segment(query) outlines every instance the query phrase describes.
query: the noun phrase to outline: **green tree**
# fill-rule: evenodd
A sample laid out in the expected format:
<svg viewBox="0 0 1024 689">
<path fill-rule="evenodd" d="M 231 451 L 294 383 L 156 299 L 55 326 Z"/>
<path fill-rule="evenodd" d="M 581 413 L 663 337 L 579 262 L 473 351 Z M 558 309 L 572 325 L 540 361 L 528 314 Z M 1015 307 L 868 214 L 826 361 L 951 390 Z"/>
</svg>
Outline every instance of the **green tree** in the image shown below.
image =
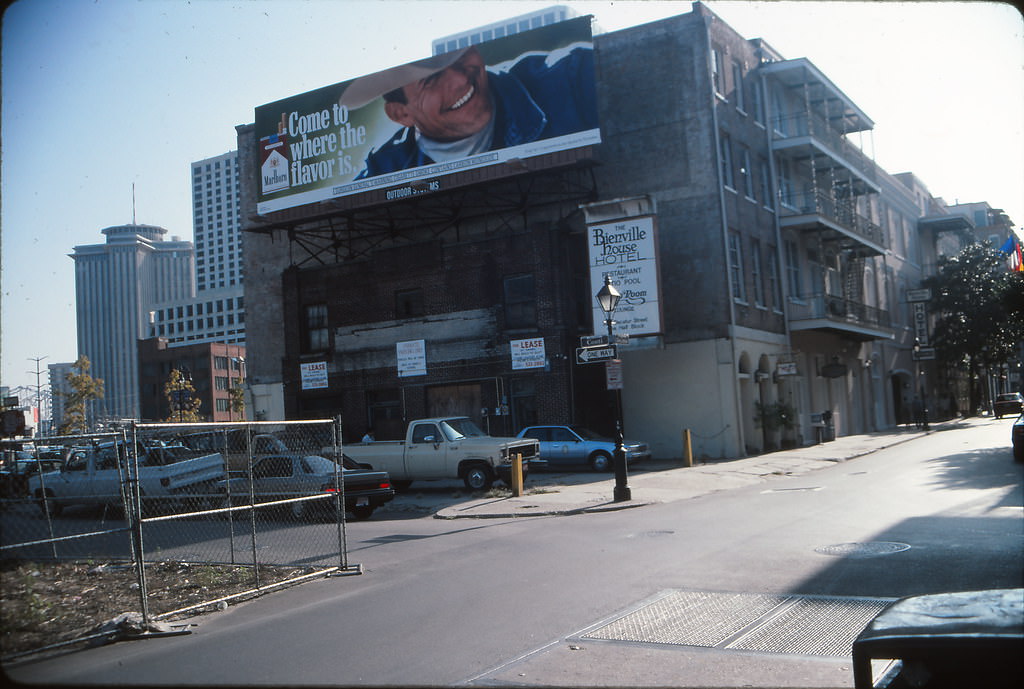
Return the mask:
<svg viewBox="0 0 1024 689">
<path fill-rule="evenodd" d="M 967 372 L 973 382 L 978 380 L 980 372 L 1002 364 L 1013 358 L 1018 344 L 1024 337 L 1024 319 L 1013 315 L 1013 304 L 1019 297 L 1021 280 L 1007 270 L 1005 256 L 1000 252 L 983 244 L 971 244 L 954 257 L 940 257 L 937 274 L 927 279 L 923 284 L 932 290 L 931 311 L 937 315 L 932 339 L 940 360 L 948 366 Z M 972 384 L 970 390 L 970 412 L 978 408 L 981 400 L 981 390 Z"/>
<path fill-rule="evenodd" d="M 230 397 L 230 407 L 232 412 L 238 416 L 239 420 L 245 420 L 245 403 L 244 390 L 245 378 L 238 378 L 229 391 Z"/>
<path fill-rule="evenodd" d="M 199 412 L 202 401 L 195 394 L 195 389 L 190 378 L 176 368 L 171 371 L 168 380 L 164 387 L 165 396 L 168 401 L 170 413 L 166 422 L 193 423 L 202 421 Z"/>
<path fill-rule="evenodd" d="M 104 398 L 104 380 L 91 377 L 89 373 L 91 363 L 86 355 L 80 355 L 65 378 L 71 391 L 64 393 L 60 393 L 64 398 L 64 420 L 59 429 L 60 434 L 82 434 L 89 432 L 89 425 L 87 411 L 88 402 Z"/>
</svg>

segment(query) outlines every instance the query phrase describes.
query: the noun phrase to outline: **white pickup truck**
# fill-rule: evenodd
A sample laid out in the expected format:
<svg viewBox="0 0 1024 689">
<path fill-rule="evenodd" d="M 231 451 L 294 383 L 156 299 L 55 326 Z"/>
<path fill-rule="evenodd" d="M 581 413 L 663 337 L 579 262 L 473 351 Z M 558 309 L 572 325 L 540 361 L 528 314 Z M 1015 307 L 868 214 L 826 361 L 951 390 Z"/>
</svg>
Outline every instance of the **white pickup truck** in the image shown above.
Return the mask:
<svg viewBox="0 0 1024 689">
<path fill-rule="evenodd" d="M 127 447 L 124 443 L 109 441 L 88 446 L 72 448 L 67 454 L 60 470 L 36 475 L 31 478 L 30 491 L 42 510 L 56 517 L 68 505 L 109 505 L 120 506 L 122 502 L 122 484 L 128 475 Z M 179 502 L 205 495 L 214 496 L 217 482 L 225 477 L 225 463 L 221 454 L 215 453 L 196 457 L 194 452 L 182 446 L 145 446 L 140 443 L 137 447 L 139 488 L 144 507 L 149 501 L 166 502 Z"/>
<path fill-rule="evenodd" d="M 415 420 L 408 424 L 406 440 L 349 444 L 344 447 L 344 453 L 365 468 L 388 472 L 395 487 L 406 487 L 414 480 L 460 478 L 470 490 L 487 490 L 497 478 L 511 485 L 512 460 L 516 456 L 522 463 L 525 478 L 529 461 L 538 459 L 538 441 L 531 439 L 490 437 L 466 417 L 450 417 Z"/>
</svg>

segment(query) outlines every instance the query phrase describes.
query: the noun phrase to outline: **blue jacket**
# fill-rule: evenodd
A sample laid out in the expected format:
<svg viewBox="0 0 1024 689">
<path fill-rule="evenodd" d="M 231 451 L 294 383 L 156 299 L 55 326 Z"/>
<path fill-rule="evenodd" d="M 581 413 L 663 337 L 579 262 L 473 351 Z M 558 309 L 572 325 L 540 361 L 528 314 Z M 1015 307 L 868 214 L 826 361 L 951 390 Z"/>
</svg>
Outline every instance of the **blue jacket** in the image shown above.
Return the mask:
<svg viewBox="0 0 1024 689">
<path fill-rule="evenodd" d="M 597 128 L 597 113 L 593 51 L 587 48 L 577 48 L 551 66 L 545 65 L 546 55 L 530 55 L 519 60 L 509 71 L 500 73 L 488 72 L 490 89 L 495 101 L 495 128 L 491 150 L 504 148 Z M 368 154 L 365 168 L 356 178 L 361 179 L 435 163 L 420 150 L 411 127 L 402 127 L 386 142 Z"/>
</svg>

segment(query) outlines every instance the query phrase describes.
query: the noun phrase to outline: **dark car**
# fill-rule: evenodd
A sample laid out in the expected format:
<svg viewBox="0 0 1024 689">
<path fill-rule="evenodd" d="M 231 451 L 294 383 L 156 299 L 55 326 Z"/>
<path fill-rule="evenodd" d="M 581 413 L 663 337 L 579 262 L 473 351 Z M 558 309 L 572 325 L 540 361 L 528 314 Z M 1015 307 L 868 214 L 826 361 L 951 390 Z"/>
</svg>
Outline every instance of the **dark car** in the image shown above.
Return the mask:
<svg viewBox="0 0 1024 689">
<path fill-rule="evenodd" d="M 1024 409 L 1022 409 L 1022 396 L 1019 392 L 998 394 L 994 402 L 994 413 L 997 419 L 1005 415 L 1009 415 L 1020 414 Z"/>
<path fill-rule="evenodd" d="M 252 466 L 252 491 L 258 502 L 290 499 L 335 493 L 337 468 L 333 461 L 319 455 L 276 454 L 259 458 Z M 361 520 L 369 518 L 376 508 L 393 499 L 395 492 L 387 472 L 365 470 L 347 456 L 344 456 L 342 478 L 344 485 L 345 510 Z M 230 492 L 232 504 L 240 504 L 248 500 L 250 485 L 247 471 L 232 472 L 224 487 Z M 314 510 L 326 515 L 332 507 L 333 500 L 292 502 L 290 506 L 294 517 L 304 517 Z"/>
<path fill-rule="evenodd" d="M 1012 426 L 1011 435 L 1014 460 L 1018 462 L 1024 462 L 1024 414 L 1021 414 Z"/>
<path fill-rule="evenodd" d="M 613 466 L 613 458 L 616 442 L 579 426 L 544 425 L 528 427 L 519 432 L 518 437 L 535 439 L 539 441 L 539 460 L 531 463 L 531 468 L 545 468 L 550 466 L 581 467 L 588 467 L 596 471 L 610 471 Z M 647 443 L 625 440 L 624 445 L 628 465 L 641 460 L 650 459 L 650 451 Z"/>
<path fill-rule="evenodd" d="M 9 499 L 21 498 L 28 495 L 28 485 L 30 477 L 42 471 L 44 473 L 59 470 L 62 464 L 62 459 L 48 452 L 42 453 L 37 459 L 32 451 L 18 452 L 16 458 L 8 460 L 0 470 L 0 498 Z"/>
</svg>

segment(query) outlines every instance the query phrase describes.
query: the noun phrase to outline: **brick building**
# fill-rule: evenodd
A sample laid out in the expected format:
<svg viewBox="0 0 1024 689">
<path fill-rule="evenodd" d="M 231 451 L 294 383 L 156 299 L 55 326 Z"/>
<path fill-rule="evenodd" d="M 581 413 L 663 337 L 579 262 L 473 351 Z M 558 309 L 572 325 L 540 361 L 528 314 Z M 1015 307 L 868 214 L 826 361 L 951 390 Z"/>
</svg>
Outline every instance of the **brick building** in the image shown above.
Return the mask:
<svg viewBox="0 0 1024 689">
<path fill-rule="evenodd" d="M 602 331 L 588 249 L 588 227 L 601 222 L 651 217 L 656 230 L 658 326 L 619 348 L 623 374 L 622 402 L 626 435 L 648 440 L 656 457 L 679 457 L 681 429 L 693 429 L 696 455 L 735 456 L 784 444 L 814 442 L 823 411 L 830 410 L 839 434 L 865 432 L 896 423 L 913 339 L 903 294 L 921 279 L 919 218 L 947 212 L 940 204 L 916 204 L 905 182 L 885 175 L 856 143 L 874 127 L 870 118 L 806 58 L 785 59 L 761 39 L 746 40 L 697 1 L 688 14 L 593 37 L 601 143 L 567 152 L 551 153 L 274 212 L 257 213 L 260 157 L 254 124 L 237 127 L 245 240 L 250 384 L 258 418 L 303 418 L 341 415 L 348 440 L 373 427 L 381 438 L 397 434 L 407 419 L 454 412 L 471 416 L 496 435 L 514 432 L 530 422 L 577 423 L 611 434 L 616 411 L 606 387 L 604 366 L 575 363 L 581 336 Z M 544 346 L 543 367 L 516 367 L 516 343 L 540 340 Z M 405 370 L 395 348 L 406 342 L 422 348 L 419 364 Z M 771 409 L 796 418 L 777 427 L 768 422 Z M 312 369 L 326 372 L 326 379 L 303 377 Z"/>
<path fill-rule="evenodd" d="M 198 412 L 202 421 L 215 422 L 243 421 L 246 414 L 233 411 L 231 404 L 232 389 L 245 383 L 245 347 L 241 345 L 211 342 L 175 346 L 171 347 L 166 338 L 156 337 L 138 340 L 139 379 L 140 383 L 141 419 L 145 421 L 175 421 L 173 404 L 164 391 L 172 370 L 176 369 L 191 382 L 195 397 L 201 400 Z"/>
</svg>

